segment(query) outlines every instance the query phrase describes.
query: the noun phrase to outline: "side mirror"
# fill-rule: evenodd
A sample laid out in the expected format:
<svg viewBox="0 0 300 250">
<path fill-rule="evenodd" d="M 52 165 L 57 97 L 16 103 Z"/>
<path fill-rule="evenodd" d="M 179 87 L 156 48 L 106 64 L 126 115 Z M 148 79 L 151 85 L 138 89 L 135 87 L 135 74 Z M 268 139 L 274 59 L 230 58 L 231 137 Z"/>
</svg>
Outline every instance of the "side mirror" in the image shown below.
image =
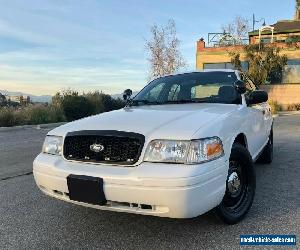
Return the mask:
<svg viewBox="0 0 300 250">
<path fill-rule="evenodd" d="M 268 100 L 268 93 L 265 91 L 259 90 L 255 90 L 257 91 L 250 92 L 246 99 L 248 105 L 252 105 L 261 103 L 269 101 Z"/>
<path fill-rule="evenodd" d="M 131 89 L 126 89 L 123 93 L 123 99 L 126 101 L 128 101 L 130 98 L 132 94 L 133 93 Z"/>
<path fill-rule="evenodd" d="M 246 91 L 246 86 L 244 82 L 240 80 L 237 80 L 234 84 L 234 86 L 236 90 L 239 94 L 244 94 Z"/>
</svg>

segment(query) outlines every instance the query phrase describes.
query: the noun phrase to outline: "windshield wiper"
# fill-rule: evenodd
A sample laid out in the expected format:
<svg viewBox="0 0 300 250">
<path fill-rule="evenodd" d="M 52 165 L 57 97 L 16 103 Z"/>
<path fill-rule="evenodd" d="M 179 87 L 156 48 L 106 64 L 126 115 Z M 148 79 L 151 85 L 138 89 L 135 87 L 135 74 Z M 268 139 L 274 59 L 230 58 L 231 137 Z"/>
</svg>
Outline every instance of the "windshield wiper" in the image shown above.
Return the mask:
<svg viewBox="0 0 300 250">
<path fill-rule="evenodd" d="M 171 100 L 163 102 L 162 104 L 174 104 L 189 103 L 200 103 L 207 102 L 207 100 L 201 99 L 203 100 L 199 99 L 183 99 L 179 100 Z"/>
<path fill-rule="evenodd" d="M 139 104 L 150 105 L 157 105 L 162 103 L 160 102 L 155 101 L 141 100 L 132 100 L 129 105 L 130 106 L 139 106 Z"/>
<path fill-rule="evenodd" d="M 140 100 L 132 100 L 129 105 L 130 106 L 139 106 L 140 104 L 145 105 L 157 105 L 172 104 L 176 104 L 193 103 L 203 103 L 207 102 L 207 99 L 182 99 L 178 100 L 171 100 L 160 102 L 156 101 Z"/>
</svg>

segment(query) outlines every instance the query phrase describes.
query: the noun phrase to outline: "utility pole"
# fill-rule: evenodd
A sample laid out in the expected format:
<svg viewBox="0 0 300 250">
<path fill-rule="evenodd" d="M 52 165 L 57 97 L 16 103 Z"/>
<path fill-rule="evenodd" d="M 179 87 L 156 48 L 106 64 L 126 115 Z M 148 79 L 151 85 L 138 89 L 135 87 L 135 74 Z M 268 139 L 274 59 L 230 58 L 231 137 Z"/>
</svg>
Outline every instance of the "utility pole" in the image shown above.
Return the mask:
<svg viewBox="0 0 300 250">
<path fill-rule="evenodd" d="M 253 15 L 252 19 L 253 29 L 254 32 L 255 28 L 255 24 L 260 22 L 264 20 L 263 26 L 265 26 L 266 25 L 265 18 L 262 18 L 258 20 L 257 21 L 254 13 Z"/>
</svg>

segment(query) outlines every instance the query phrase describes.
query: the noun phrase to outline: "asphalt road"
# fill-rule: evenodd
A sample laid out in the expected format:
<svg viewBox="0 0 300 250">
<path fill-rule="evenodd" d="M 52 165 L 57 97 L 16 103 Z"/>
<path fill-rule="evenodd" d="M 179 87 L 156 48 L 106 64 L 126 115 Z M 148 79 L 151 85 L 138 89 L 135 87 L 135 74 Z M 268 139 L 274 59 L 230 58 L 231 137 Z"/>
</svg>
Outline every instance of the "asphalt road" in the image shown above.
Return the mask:
<svg viewBox="0 0 300 250">
<path fill-rule="evenodd" d="M 0 130 L 0 179 L 9 178 L 15 176 L 24 174 L 32 172 L 32 163 L 34 158 L 41 150 L 44 138 L 46 134 L 49 130 L 43 129 L 26 128 L 26 129 L 11 130 L 3 131 Z"/>
<path fill-rule="evenodd" d="M 300 226 L 300 116 L 287 116 L 276 118 L 274 131 L 275 147 L 274 163 L 270 165 L 256 165 L 257 181 L 257 191 L 253 206 L 245 220 L 236 225 L 228 226 L 218 221 L 211 212 L 197 218 L 180 220 L 101 211 L 69 204 L 45 196 L 36 188 L 32 174 L 27 175 L 31 170 L 33 160 L 40 150 L 44 137 L 48 130 L 25 129 L 14 131 L 0 132 L 0 249 L 77 249 L 81 248 L 92 249 L 223 249 L 239 249 L 239 234 L 297 234 L 299 247 Z"/>
</svg>

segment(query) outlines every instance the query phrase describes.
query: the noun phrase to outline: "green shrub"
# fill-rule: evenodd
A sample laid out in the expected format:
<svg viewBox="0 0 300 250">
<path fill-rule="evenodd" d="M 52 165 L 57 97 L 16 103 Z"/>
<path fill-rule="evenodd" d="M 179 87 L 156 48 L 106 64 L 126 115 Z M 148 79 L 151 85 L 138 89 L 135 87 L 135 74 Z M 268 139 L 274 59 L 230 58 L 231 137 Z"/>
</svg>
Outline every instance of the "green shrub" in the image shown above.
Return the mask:
<svg viewBox="0 0 300 250">
<path fill-rule="evenodd" d="M 57 93 L 52 99 L 52 106 L 63 108 L 62 109 L 68 121 L 76 120 L 84 117 L 114 110 L 119 109 L 125 106 L 125 102 L 120 99 L 113 99 L 111 96 L 98 91 L 86 93 L 86 94 L 79 95 L 79 92 L 68 90 L 61 93 Z"/>
<path fill-rule="evenodd" d="M 290 46 L 296 43 L 300 42 L 300 40 L 299 36 L 288 36 L 290 37 L 286 38 L 285 42 Z"/>
<path fill-rule="evenodd" d="M 87 94 L 79 95 L 78 92 L 68 90 L 61 93 L 57 93 L 52 99 L 52 103 L 49 105 L 31 105 L 19 107 L 0 107 L 0 126 L 4 126 L 29 125 L 60 122 L 77 120 L 88 116 L 121 108 L 125 106 L 125 102 L 120 99 L 114 99 L 110 96 L 98 91 L 89 93 Z"/>
<path fill-rule="evenodd" d="M 271 100 L 270 99 L 269 104 L 271 108 L 272 113 L 275 114 L 279 111 L 282 111 L 283 109 L 282 105 L 280 104 L 276 101 Z"/>
<path fill-rule="evenodd" d="M 93 114 L 93 108 L 91 103 L 83 96 L 77 94 L 79 93 L 73 92 L 70 94 L 64 95 L 62 101 L 62 107 L 64 111 L 67 121 L 71 121 L 75 120 L 89 116 Z"/>
<path fill-rule="evenodd" d="M 125 102 L 122 100 L 118 98 L 119 99 L 113 99 L 111 96 L 98 91 L 94 91 L 96 92 L 90 92 L 84 95 L 93 108 L 93 115 L 114 110 L 122 108 L 125 106 Z"/>
</svg>

